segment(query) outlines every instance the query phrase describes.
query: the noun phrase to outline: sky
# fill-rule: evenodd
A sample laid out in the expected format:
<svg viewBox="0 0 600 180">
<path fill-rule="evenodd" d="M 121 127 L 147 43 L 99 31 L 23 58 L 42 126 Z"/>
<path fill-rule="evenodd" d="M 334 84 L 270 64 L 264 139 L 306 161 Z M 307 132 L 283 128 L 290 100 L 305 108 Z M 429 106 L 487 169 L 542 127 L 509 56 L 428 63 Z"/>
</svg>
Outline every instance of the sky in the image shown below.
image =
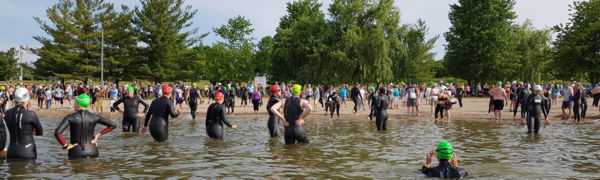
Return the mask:
<svg viewBox="0 0 600 180">
<path fill-rule="evenodd" d="M 212 44 L 220 39 L 213 33 L 212 29 L 226 23 L 228 19 L 240 15 L 244 16 L 250 20 L 255 30 L 252 36 L 256 42 L 266 35 L 273 36 L 280 19 L 286 12 L 286 3 L 292 0 L 187 0 L 186 3 L 199 10 L 193 19 L 193 27 L 199 28 L 198 35 L 209 32 L 209 36 L 202 40 L 204 44 Z M 14 47 L 24 46 L 31 47 L 41 47 L 40 43 L 33 39 L 33 36 L 47 36 L 32 17 L 39 17 L 46 21 L 45 10 L 57 2 L 57 0 L 0 0 L 0 41 L 0 50 L 5 50 Z M 401 24 L 414 24 L 420 19 L 424 20 L 430 29 L 428 37 L 440 36 L 433 50 L 436 54 L 436 59 L 441 59 L 445 53 L 445 41 L 443 35 L 451 25 L 448 19 L 449 5 L 457 2 L 457 0 L 395 0 L 395 6 L 401 11 Z M 569 6 L 575 0 L 517 0 L 514 10 L 518 16 L 516 22 L 521 23 L 529 18 L 537 29 L 548 28 L 561 23 L 565 24 L 569 17 Z M 138 0 L 105 0 L 115 4 L 117 8 L 121 4 L 132 7 L 140 4 Z M 30 62 L 37 60 L 37 56 L 24 52 L 23 61 Z M 322 11 L 326 13 L 331 0 L 322 0 Z"/>
</svg>

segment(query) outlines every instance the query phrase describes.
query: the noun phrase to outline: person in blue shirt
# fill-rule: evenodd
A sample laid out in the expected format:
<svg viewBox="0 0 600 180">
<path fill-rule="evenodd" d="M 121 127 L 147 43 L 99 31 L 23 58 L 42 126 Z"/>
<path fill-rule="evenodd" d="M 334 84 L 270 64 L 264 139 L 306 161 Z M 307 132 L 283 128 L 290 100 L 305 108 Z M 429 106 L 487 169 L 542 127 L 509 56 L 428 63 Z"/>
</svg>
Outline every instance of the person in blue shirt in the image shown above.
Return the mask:
<svg viewBox="0 0 600 180">
<path fill-rule="evenodd" d="M 341 104 L 345 105 L 344 106 L 345 109 L 346 107 L 346 99 L 348 90 L 348 86 L 346 84 L 342 84 L 341 88 L 340 89 L 340 94 Z"/>
<path fill-rule="evenodd" d="M 113 107 L 114 101 L 115 103 L 118 98 L 119 91 L 114 84 L 113 86 L 112 84 L 110 91 L 109 90 L 110 96 L 110 106 L 111 118 L 115 116 L 116 112 L 116 109 Z"/>
</svg>

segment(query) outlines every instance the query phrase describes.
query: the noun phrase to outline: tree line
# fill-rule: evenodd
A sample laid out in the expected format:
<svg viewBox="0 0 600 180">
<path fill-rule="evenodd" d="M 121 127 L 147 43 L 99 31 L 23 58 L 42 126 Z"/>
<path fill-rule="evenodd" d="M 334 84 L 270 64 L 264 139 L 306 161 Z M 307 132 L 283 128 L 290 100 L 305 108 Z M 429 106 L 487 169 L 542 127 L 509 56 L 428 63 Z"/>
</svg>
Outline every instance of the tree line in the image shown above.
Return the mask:
<svg viewBox="0 0 600 180">
<path fill-rule="evenodd" d="M 321 11 L 322 4 L 315 0 L 301 0 L 287 3 L 287 13 L 281 17 L 274 36 L 261 37 L 256 44 L 251 21 L 243 16 L 232 17 L 222 25 L 199 35 L 197 27 L 191 20 L 198 11 L 181 0 L 140 0 L 140 6 L 131 8 L 123 5 L 116 9 L 114 4 L 99 0 L 60 0 L 46 10 L 47 22 L 38 17 L 34 18 L 46 34 L 33 36 L 43 46 L 31 50 L 41 58 L 34 63 L 32 69 L 38 75 L 80 80 L 100 77 L 100 60 L 101 38 L 104 33 L 104 72 L 106 79 L 115 80 L 145 79 L 155 81 L 193 81 L 201 79 L 213 81 L 250 81 L 254 76 L 265 75 L 276 81 L 311 83 L 374 82 L 376 78 L 386 81 L 425 81 L 433 78 L 446 77 L 460 78 L 472 83 L 481 81 L 514 80 L 537 82 L 583 78 L 590 82 L 598 82 L 600 78 L 599 64 L 600 60 L 600 0 L 573 3 L 570 7 L 571 17 L 566 25 L 558 25 L 550 29 L 535 29 L 530 20 L 520 24 L 515 23 L 514 0 L 460 0 L 450 6 L 451 10 L 448 16 L 452 25 L 447 33 L 443 34 L 447 42 L 444 58 L 436 60 L 432 50 L 439 36 L 430 37 L 426 23 L 421 20 L 413 24 L 401 24 L 400 13 L 393 0 L 334 0 L 325 12 Z M 203 44 L 201 40 L 210 33 L 218 34 L 219 40 L 211 45 Z M 10 53 L 3 52 L 0 63 L 10 62 Z M 10 78 L 12 71 L 2 71 L 4 78 Z M 552 41 L 552 32 L 556 33 L 556 39 Z"/>
</svg>

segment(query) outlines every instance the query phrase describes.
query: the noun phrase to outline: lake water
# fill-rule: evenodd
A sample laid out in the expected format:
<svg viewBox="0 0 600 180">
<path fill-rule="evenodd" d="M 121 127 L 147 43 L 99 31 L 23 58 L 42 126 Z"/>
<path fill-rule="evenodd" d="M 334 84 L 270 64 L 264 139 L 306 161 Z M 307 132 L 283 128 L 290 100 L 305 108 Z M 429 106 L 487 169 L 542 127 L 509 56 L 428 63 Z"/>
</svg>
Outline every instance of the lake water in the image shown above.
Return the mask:
<svg viewBox="0 0 600 180">
<path fill-rule="evenodd" d="M 323 179 L 372 178 L 376 179 L 425 178 L 418 170 L 425 162 L 426 153 L 435 149 L 440 140 L 447 140 L 453 145 L 461 167 L 466 169 L 473 178 L 533 179 L 544 178 L 600 178 L 600 129 L 598 124 L 568 125 L 556 122 L 548 126 L 543 126 L 539 135 L 527 135 L 525 126 L 507 120 L 500 126 L 494 123 L 457 121 L 450 123 L 437 123 L 427 120 L 420 121 L 392 120 L 388 121 L 389 131 L 377 132 L 373 121 L 355 120 L 307 120 L 305 128 L 311 141 L 310 144 L 284 145 L 282 137 L 270 140 L 266 126 L 266 118 L 246 119 L 231 119 L 233 123 L 238 124 L 237 131 L 226 127 L 224 141 L 212 140 L 205 135 L 204 120 L 193 121 L 177 119 L 171 121 L 169 140 L 165 143 L 155 143 L 149 134 L 122 133 L 120 127 L 99 139 L 100 157 L 93 159 L 80 159 L 70 160 L 54 138 L 53 132 L 60 119 L 56 118 L 43 118 L 44 135 L 36 138 L 38 159 L 34 161 L 1 160 L 0 165 L 0 177 L 23 178 L 79 179 L 84 178 L 204 178 L 251 179 L 278 178 L 293 179 L 308 178 Z M 97 131 L 105 127 L 98 125 Z"/>
</svg>

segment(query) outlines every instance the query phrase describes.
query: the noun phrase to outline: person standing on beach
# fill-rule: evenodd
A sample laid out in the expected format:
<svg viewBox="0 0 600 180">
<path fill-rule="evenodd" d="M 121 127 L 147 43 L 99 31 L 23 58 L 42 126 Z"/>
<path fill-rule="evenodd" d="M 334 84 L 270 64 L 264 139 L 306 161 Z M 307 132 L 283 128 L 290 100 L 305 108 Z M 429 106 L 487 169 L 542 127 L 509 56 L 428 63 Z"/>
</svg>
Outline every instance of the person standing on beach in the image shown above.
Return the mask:
<svg viewBox="0 0 600 180">
<path fill-rule="evenodd" d="M 358 115 L 358 111 L 359 101 L 361 98 L 362 100 L 359 88 L 359 84 L 360 83 L 356 82 L 354 87 L 351 90 L 351 96 L 352 100 L 354 103 L 353 113 L 354 115 Z"/>
<path fill-rule="evenodd" d="M 562 104 L 562 109 L 561 107 L 563 119 L 569 121 L 571 117 L 572 113 L 572 106 L 573 96 L 574 92 L 572 87 L 571 86 L 570 82 L 566 82 L 561 92 L 561 93 L 564 98 Z M 569 112 L 568 113 L 564 111 L 566 110 Z"/>
<path fill-rule="evenodd" d="M 502 118 L 502 110 L 505 104 L 507 98 L 507 94 L 505 90 L 502 88 L 502 84 L 499 80 L 496 87 L 490 90 L 489 89 L 489 94 L 492 98 L 493 100 L 494 120 L 501 120 Z"/>
</svg>

